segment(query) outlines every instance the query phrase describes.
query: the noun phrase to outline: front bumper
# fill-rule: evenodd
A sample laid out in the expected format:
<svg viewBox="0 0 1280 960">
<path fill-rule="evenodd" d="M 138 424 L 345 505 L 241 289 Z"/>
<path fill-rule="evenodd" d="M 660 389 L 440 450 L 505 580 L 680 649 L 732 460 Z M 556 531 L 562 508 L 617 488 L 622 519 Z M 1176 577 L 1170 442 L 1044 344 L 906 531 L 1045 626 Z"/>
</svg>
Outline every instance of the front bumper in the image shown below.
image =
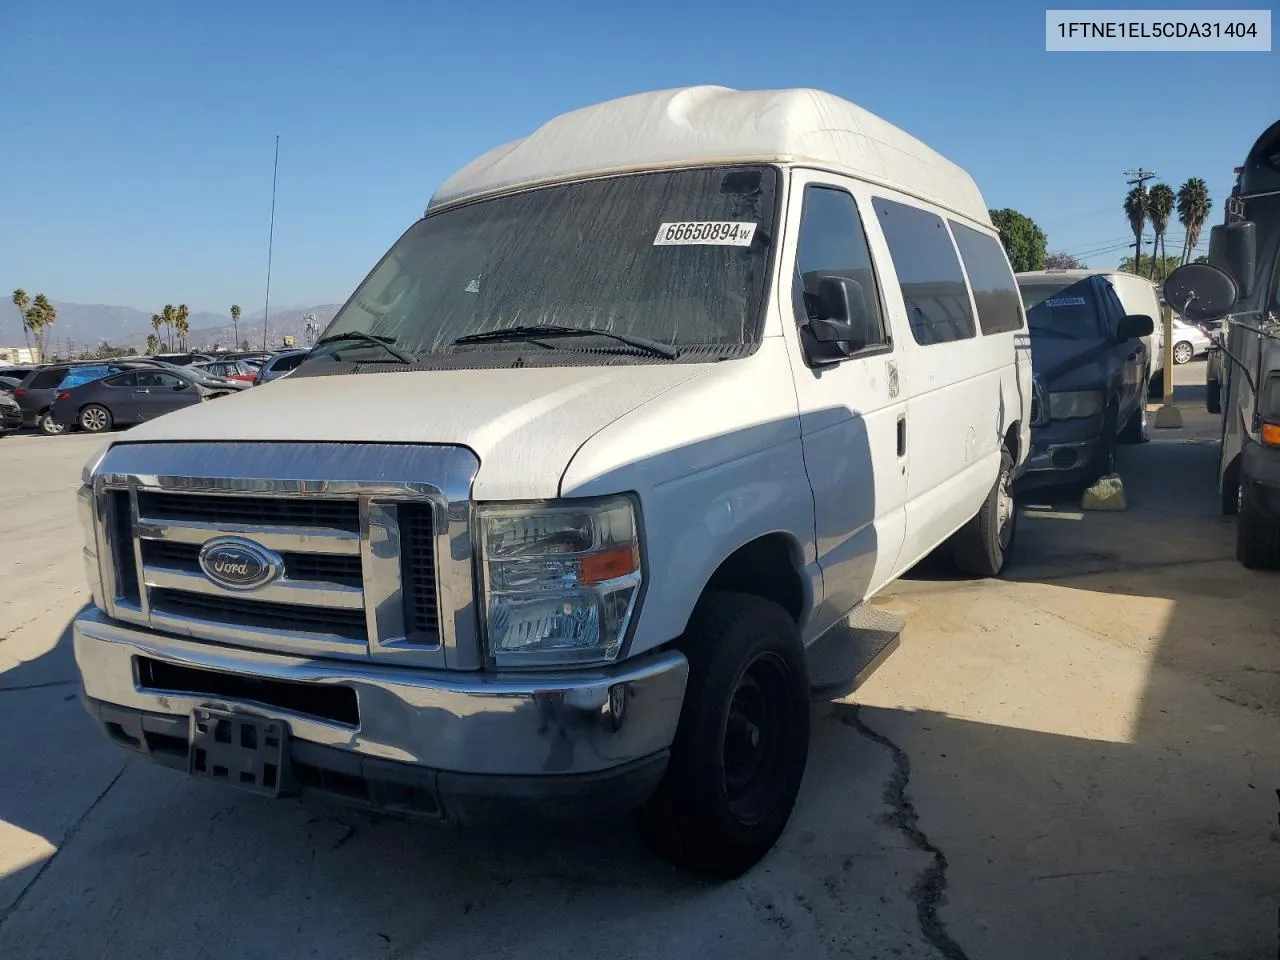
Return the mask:
<svg viewBox="0 0 1280 960">
<path fill-rule="evenodd" d="M 279 720 L 288 727 L 294 786 L 300 792 L 317 791 L 363 805 L 455 819 L 471 819 L 492 802 L 506 809 L 513 800 L 563 812 L 579 809 L 581 800 L 593 810 L 631 807 L 644 800 L 662 776 L 680 713 L 689 664 L 679 652 L 656 653 L 600 670 L 527 673 L 466 673 L 314 659 L 206 644 L 124 626 L 90 606 L 74 621 L 74 648 L 87 707 L 114 742 L 184 770 L 190 713 L 200 706 Z"/>
<path fill-rule="evenodd" d="M 1023 488 L 1071 483 L 1083 478 L 1087 474 L 1099 438 L 1058 442 L 1038 443 L 1033 439 L 1032 452 L 1028 458 L 1026 467 L 1018 485 Z"/>
</svg>

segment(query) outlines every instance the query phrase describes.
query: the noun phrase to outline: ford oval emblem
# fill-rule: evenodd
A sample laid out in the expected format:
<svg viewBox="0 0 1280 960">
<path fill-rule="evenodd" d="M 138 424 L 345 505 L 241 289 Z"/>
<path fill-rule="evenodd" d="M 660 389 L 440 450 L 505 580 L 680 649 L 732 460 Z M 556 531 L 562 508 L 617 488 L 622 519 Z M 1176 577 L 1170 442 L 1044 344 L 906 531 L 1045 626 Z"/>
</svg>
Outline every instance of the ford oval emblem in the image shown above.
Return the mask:
<svg viewBox="0 0 1280 960">
<path fill-rule="evenodd" d="M 206 577 L 219 586 L 234 590 L 252 590 L 265 585 L 278 577 L 283 571 L 283 559 L 277 554 L 252 541 L 236 537 L 221 537 L 206 541 L 199 553 L 199 564 Z"/>
</svg>

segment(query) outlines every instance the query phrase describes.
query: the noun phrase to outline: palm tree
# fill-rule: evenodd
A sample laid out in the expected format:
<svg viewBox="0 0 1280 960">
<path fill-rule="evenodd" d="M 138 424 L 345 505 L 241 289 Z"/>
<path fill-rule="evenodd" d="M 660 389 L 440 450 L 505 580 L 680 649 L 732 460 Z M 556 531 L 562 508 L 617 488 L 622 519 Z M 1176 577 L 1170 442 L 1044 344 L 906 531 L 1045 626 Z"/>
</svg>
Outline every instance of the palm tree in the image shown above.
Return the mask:
<svg viewBox="0 0 1280 960">
<path fill-rule="evenodd" d="M 164 324 L 164 319 L 160 314 L 155 313 L 151 316 L 150 323 L 154 331 L 156 331 L 155 337 L 157 345 L 157 350 L 154 352 L 158 352 L 160 341 L 158 334 L 161 328 Z"/>
<path fill-rule="evenodd" d="M 148 355 L 153 355 L 158 354 L 161 346 L 159 338 L 155 333 L 147 334 L 146 343 L 146 351 Z M 153 315 L 152 319 L 152 323 L 158 330 L 158 323 L 159 319 L 158 315 Z"/>
<path fill-rule="evenodd" d="M 1129 192 L 1125 199 L 1123 208 L 1135 237 L 1135 272 L 1141 274 L 1141 238 L 1147 215 L 1147 195 L 1142 186 L 1138 185 Z"/>
<path fill-rule="evenodd" d="M 173 329 L 176 319 L 176 311 L 172 304 L 166 304 L 161 311 L 161 317 L 166 330 L 167 346 L 171 352 L 173 348 L 172 337 Z"/>
<path fill-rule="evenodd" d="M 186 304 L 181 304 L 175 309 L 174 320 L 175 327 L 180 339 L 180 349 L 187 350 L 187 341 L 186 339 L 190 329 L 189 324 L 189 310 Z"/>
<path fill-rule="evenodd" d="M 238 321 L 241 315 L 241 308 L 237 305 L 233 304 L 230 308 L 230 314 L 233 321 L 234 334 L 234 338 L 233 342 L 238 345 L 239 344 L 238 327 Z"/>
<path fill-rule="evenodd" d="M 27 325 L 25 316 L 29 303 L 29 297 L 25 290 L 21 288 L 16 288 L 12 294 L 12 302 L 18 310 L 26 344 L 29 351 L 31 344 L 29 330 Z"/>
<path fill-rule="evenodd" d="M 49 327 L 53 326 L 56 321 L 57 310 L 43 293 L 37 294 L 24 316 L 26 327 L 30 329 L 36 340 L 37 351 L 42 361 L 44 358 L 45 335 Z"/>
<path fill-rule="evenodd" d="M 1147 205 L 1155 236 L 1153 244 L 1153 253 L 1151 279 L 1156 280 L 1157 263 L 1163 274 L 1167 252 L 1164 243 L 1169 221 L 1174 209 L 1176 199 L 1173 191 L 1167 184 L 1157 183 L 1151 189 L 1147 199 Z"/>
<path fill-rule="evenodd" d="M 1200 178 L 1189 178 L 1177 191 L 1177 210 L 1179 222 L 1187 229 L 1181 260 L 1184 264 L 1190 261 L 1194 249 L 1212 206 L 1205 181 Z"/>
</svg>

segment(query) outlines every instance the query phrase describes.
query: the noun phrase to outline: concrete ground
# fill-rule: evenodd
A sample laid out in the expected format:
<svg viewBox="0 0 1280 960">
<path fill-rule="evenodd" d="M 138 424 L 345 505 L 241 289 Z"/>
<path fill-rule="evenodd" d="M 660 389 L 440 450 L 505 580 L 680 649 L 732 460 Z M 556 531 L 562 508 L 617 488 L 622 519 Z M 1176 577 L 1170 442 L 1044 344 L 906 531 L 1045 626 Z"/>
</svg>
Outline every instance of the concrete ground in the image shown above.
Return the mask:
<svg viewBox="0 0 1280 960">
<path fill-rule="evenodd" d="M 650 857 L 626 827 L 446 830 L 242 796 L 127 758 L 104 742 L 80 707 L 64 627 L 85 598 L 73 497 L 81 464 L 100 441 L 85 436 L 5 438 L 0 450 L 0 958 L 183 958 L 768 957 L 1124 958 L 1269 958 L 1277 955 L 1280 752 L 1280 579 L 1245 571 L 1233 560 L 1233 523 L 1219 515 L 1215 490 L 1216 432 L 1201 405 L 1202 365 L 1177 368 L 1187 425 L 1120 453 L 1130 511 L 1086 514 L 1050 492 L 1027 496 L 1009 576 L 1002 582 L 962 580 L 943 563 L 927 562 L 876 602 L 908 620 L 902 646 L 853 698 L 816 708 L 810 765 L 794 818 L 775 851 L 739 882 L 716 886 L 697 883 Z"/>
</svg>

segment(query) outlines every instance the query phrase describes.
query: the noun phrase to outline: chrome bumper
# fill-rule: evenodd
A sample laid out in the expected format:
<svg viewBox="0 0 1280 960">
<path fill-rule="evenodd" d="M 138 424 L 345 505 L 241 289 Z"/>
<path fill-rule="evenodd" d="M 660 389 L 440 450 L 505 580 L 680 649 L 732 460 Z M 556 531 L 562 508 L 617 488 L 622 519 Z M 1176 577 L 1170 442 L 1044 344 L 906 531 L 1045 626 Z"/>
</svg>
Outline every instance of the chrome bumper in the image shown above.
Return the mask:
<svg viewBox="0 0 1280 960">
<path fill-rule="evenodd" d="M 74 620 L 74 653 L 88 700 L 152 716 L 187 717 L 196 707 L 205 706 L 283 720 L 292 739 L 376 761 L 389 761 L 451 773 L 524 777 L 594 775 L 664 753 L 674 739 L 688 672 L 687 660 L 677 652 L 657 653 L 598 670 L 506 674 L 434 670 L 299 657 L 207 644 L 125 626 L 89 606 Z M 359 717 L 346 724 L 251 699 L 229 699 L 192 689 L 174 690 L 143 686 L 138 662 L 146 659 L 177 667 L 262 681 L 348 688 L 354 692 Z M 187 687 L 198 688 L 200 674 L 183 671 Z"/>
</svg>

